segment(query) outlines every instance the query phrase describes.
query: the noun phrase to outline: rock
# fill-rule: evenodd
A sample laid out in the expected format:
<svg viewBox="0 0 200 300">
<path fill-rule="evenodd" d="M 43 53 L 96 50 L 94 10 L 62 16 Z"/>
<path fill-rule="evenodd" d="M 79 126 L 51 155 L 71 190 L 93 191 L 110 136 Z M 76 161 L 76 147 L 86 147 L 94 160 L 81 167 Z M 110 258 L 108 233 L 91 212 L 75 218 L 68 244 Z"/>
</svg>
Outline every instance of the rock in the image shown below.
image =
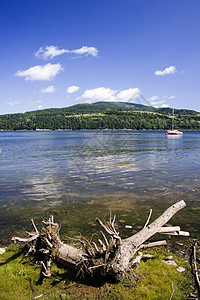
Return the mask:
<svg viewBox="0 0 200 300">
<path fill-rule="evenodd" d="M 185 272 L 186 269 L 182 267 L 178 267 L 177 270 L 177 271 L 181 273 L 184 272 Z"/>
<path fill-rule="evenodd" d="M 163 260 L 164 263 L 168 265 L 177 266 L 176 262 L 172 260 Z"/>
<path fill-rule="evenodd" d="M 5 253 L 6 249 L 7 248 L 0 248 L 0 254 L 1 254 Z"/>
<path fill-rule="evenodd" d="M 144 254 L 143 257 L 146 258 L 153 258 L 153 255 L 151 254 Z"/>
<path fill-rule="evenodd" d="M 125 225 L 125 228 L 130 228 L 131 230 L 132 226 L 130 225 Z"/>
<path fill-rule="evenodd" d="M 173 259 L 173 256 L 168 256 L 167 259 L 169 260 Z"/>
<path fill-rule="evenodd" d="M 33 300 L 35 300 L 43 297 L 45 295 L 41 294 L 40 295 L 33 298 Z"/>
<path fill-rule="evenodd" d="M 60 295 L 60 296 L 62 300 L 66 299 L 67 295 L 63 293 L 63 294 Z"/>
</svg>

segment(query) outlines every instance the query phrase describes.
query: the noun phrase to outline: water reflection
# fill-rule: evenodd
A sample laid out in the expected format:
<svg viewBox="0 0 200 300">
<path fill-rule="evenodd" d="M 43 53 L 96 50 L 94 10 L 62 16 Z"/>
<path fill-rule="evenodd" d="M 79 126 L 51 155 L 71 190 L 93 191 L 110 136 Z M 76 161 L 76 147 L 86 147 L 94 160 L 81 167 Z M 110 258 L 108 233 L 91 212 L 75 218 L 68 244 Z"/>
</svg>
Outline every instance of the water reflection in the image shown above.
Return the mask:
<svg viewBox="0 0 200 300">
<path fill-rule="evenodd" d="M 12 132 L 0 134 L 0 148 L 4 147 L 3 158 L 1 165 L 0 192 L 0 202 L 3 214 L 5 204 L 7 210 L 9 205 L 30 205 L 34 204 L 44 206 L 61 206 L 71 202 L 100 199 L 105 200 L 109 195 L 116 194 L 132 199 L 144 199 L 148 202 L 152 199 L 160 204 L 165 196 L 165 202 L 171 202 L 177 199 L 180 195 L 192 203 L 199 200 L 200 192 L 200 176 L 199 172 L 200 156 L 200 133 L 185 133 L 181 138 L 177 136 L 166 137 L 163 132 L 106 131 L 82 131 L 76 132 L 58 131 L 48 132 Z"/>
<path fill-rule="evenodd" d="M 197 163 L 192 154 L 198 151 L 197 145 L 188 144 L 185 139 L 178 139 L 173 137 L 168 139 L 160 134 L 156 134 L 128 132 L 114 132 L 110 131 L 106 132 L 98 131 L 100 132 L 40 132 L 39 136 L 32 133 L 20 133 L 21 144 L 14 135 L 15 153 L 6 154 L 2 171 L 8 183 L 14 184 L 18 185 L 18 179 L 22 180 L 24 186 L 21 190 L 22 195 L 37 195 L 43 193 L 40 199 L 46 200 L 45 191 L 49 189 L 48 194 L 55 195 L 61 193 L 67 189 L 68 185 L 74 188 L 77 194 L 77 189 L 95 188 L 97 193 L 100 186 L 104 188 L 109 185 L 127 186 L 151 185 L 158 186 L 162 180 L 162 186 L 168 186 L 167 182 L 175 175 L 178 182 L 181 174 L 183 181 L 186 177 L 191 169 L 194 173 Z"/>
<path fill-rule="evenodd" d="M 167 137 L 167 139 L 180 139 L 184 136 L 182 135 L 166 135 Z"/>
</svg>

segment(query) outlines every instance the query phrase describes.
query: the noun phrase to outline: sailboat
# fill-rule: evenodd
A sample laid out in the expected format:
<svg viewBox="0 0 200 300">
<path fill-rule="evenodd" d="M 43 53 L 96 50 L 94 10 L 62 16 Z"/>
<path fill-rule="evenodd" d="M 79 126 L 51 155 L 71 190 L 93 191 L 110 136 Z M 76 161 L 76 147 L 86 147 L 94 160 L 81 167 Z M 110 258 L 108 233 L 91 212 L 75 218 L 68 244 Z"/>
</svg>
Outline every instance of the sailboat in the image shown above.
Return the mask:
<svg viewBox="0 0 200 300">
<path fill-rule="evenodd" d="M 172 114 L 172 129 L 170 130 L 166 130 L 168 131 L 164 134 L 167 135 L 182 135 L 183 133 L 183 132 L 176 130 L 174 130 L 174 109 L 173 107 Z"/>
</svg>

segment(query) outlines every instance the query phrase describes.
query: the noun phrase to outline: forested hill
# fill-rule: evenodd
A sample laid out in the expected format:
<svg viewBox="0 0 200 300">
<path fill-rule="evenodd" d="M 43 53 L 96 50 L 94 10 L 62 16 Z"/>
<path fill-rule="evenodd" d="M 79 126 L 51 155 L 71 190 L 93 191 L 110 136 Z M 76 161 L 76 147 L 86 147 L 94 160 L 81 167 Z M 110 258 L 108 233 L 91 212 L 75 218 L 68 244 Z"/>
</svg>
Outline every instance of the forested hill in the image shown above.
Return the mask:
<svg viewBox="0 0 200 300">
<path fill-rule="evenodd" d="M 139 130 L 139 129 L 162 130 L 171 129 L 172 108 L 156 108 L 139 104 L 119 102 L 97 102 L 92 104 L 79 104 L 65 108 L 54 108 L 14 114 L 0 115 L 0 130 L 25 130 L 48 129 L 54 130 L 59 129 L 75 130 L 92 129 L 130 129 Z M 200 130 L 200 113 L 192 110 L 175 109 L 175 128 L 178 129 Z"/>
</svg>

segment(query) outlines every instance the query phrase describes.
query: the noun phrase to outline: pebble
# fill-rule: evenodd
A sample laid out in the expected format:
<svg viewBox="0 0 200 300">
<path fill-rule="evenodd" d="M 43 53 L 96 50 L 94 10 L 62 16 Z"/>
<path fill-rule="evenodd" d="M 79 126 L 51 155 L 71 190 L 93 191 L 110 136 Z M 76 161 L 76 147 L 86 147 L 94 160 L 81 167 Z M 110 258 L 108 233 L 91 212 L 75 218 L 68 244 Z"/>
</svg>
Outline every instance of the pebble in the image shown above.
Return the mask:
<svg viewBox="0 0 200 300">
<path fill-rule="evenodd" d="M 164 263 L 168 265 L 177 266 L 176 262 L 172 260 L 163 260 Z"/>
<path fill-rule="evenodd" d="M 45 295 L 41 294 L 40 295 L 33 298 L 34 300 L 37 299 L 41 298 Z"/>
<path fill-rule="evenodd" d="M 0 248 L 0 254 L 1 254 L 5 253 L 6 249 L 7 248 Z"/>
<path fill-rule="evenodd" d="M 130 225 L 125 225 L 125 228 L 131 228 L 129 229 L 134 228 Z"/>
<path fill-rule="evenodd" d="M 173 259 L 173 256 L 168 256 L 167 259 L 169 260 Z"/>
<path fill-rule="evenodd" d="M 144 254 L 143 257 L 146 258 L 152 258 L 154 256 L 151 254 Z"/>
<path fill-rule="evenodd" d="M 184 272 L 185 272 L 186 269 L 182 267 L 178 267 L 177 270 L 177 271 L 181 273 Z"/>
</svg>

